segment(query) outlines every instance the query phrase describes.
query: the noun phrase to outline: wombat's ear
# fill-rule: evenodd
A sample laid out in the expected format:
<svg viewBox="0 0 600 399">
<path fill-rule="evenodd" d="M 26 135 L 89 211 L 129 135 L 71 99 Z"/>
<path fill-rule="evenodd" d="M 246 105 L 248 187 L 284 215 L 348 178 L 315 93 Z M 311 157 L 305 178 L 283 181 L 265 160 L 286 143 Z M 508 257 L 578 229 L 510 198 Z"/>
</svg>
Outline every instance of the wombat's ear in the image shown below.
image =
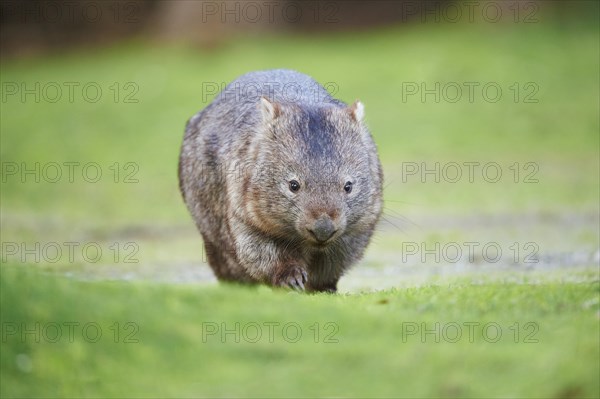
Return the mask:
<svg viewBox="0 0 600 399">
<path fill-rule="evenodd" d="M 357 100 L 347 109 L 349 109 L 351 117 L 357 122 L 362 122 L 362 121 L 364 117 L 364 105 L 358 100 Z"/>
<path fill-rule="evenodd" d="M 270 121 L 276 118 L 280 115 L 281 110 L 279 104 L 270 100 L 266 97 L 262 96 L 259 103 L 259 107 L 263 116 L 263 119 L 265 122 Z"/>
</svg>

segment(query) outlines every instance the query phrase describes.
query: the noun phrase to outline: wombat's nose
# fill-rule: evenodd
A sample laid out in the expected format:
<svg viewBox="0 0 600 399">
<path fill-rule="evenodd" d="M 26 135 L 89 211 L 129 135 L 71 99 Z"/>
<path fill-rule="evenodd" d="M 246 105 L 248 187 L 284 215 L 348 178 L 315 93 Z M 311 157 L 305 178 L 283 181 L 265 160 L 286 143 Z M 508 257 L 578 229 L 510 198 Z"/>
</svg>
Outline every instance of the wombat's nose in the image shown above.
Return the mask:
<svg viewBox="0 0 600 399">
<path fill-rule="evenodd" d="M 330 218 L 322 217 L 316 221 L 312 228 L 308 230 L 311 234 L 317 241 L 322 243 L 326 241 L 337 231 Z"/>
</svg>

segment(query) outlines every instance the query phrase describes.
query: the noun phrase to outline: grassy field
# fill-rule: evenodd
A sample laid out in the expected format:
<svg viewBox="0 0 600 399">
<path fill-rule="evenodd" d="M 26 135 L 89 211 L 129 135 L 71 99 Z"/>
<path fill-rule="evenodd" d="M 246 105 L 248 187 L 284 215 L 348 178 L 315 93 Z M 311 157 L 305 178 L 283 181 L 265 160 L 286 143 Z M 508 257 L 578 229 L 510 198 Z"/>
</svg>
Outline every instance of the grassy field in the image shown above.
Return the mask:
<svg viewBox="0 0 600 399">
<path fill-rule="evenodd" d="M 298 397 L 317 396 L 378 397 L 598 397 L 598 283 L 574 284 L 520 285 L 492 284 L 486 285 L 458 284 L 386 291 L 367 295 L 305 295 L 231 286 L 205 288 L 133 283 L 84 283 L 5 267 L 2 278 L 3 351 L 1 356 L 3 397 L 98 397 Z"/>
<path fill-rule="evenodd" d="M 598 22 L 562 23 L 543 18 L 536 24 L 445 24 L 390 27 L 363 33 L 340 33 L 317 36 L 246 37 L 211 50 L 148 41 L 143 38 L 96 50 L 2 61 L 1 154 L 2 163 L 1 230 L 2 235 L 0 397 L 288 397 L 329 396 L 370 397 L 598 397 L 600 365 L 599 237 L 600 165 Z M 348 102 L 360 97 L 366 107 L 366 118 L 379 147 L 385 174 L 385 216 L 363 262 L 340 281 L 340 295 L 301 295 L 274 290 L 215 284 L 202 253 L 201 243 L 177 190 L 176 164 L 185 121 L 212 100 L 214 88 L 250 70 L 284 67 L 299 70 L 330 86 L 336 96 Z M 475 242 L 479 245 L 473 259 L 427 256 L 426 248 Z M 504 252 L 499 262 L 491 261 L 480 248 L 492 242 Z M 492 102 L 484 87 L 500 88 L 502 94 Z M 421 88 L 436 89 L 439 93 L 422 96 Z M 457 164 L 463 176 L 452 182 Z M 471 102 L 467 86 L 476 83 Z M 476 168 L 471 182 L 467 164 Z M 456 102 L 455 88 L 463 90 Z"/>
</svg>

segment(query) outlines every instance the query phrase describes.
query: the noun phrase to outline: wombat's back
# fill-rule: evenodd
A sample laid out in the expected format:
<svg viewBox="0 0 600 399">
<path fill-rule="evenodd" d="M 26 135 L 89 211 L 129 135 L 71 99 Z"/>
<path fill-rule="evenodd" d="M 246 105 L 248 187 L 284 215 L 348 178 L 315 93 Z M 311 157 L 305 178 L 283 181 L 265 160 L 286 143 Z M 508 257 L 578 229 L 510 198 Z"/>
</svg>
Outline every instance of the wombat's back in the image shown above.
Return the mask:
<svg viewBox="0 0 600 399">
<path fill-rule="evenodd" d="M 317 82 L 309 76 L 292 70 L 281 69 L 264 71 L 254 71 L 241 76 L 232 82 L 215 98 L 214 103 L 227 103 L 236 100 L 240 103 L 251 103 L 255 104 L 258 99 L 263 96 L 274 102 L 283 103 L 294 103 L 300 105 L 310 105 L 327 104 L 344 105 L 340 101 L 335 99 Z"/>
<path fill-rule="evenodd" d="M 346 107 L 344 103 L 332 97 L 325 88 L 309 76 L 292 70 L 282 69 L 255 71 L 245 74 L 233 81 L 204 109 L 192 117 L 187 123 L 182 152 L 182 156 L 186 151 L 186 142 L 189 152 L 197 157 L 201 155 L 205 163 L 219 161 L 213 157 L 217 154 L 230 153 L 239 142 L 238 136 L 244 132 L 253 131 L 255 127 L 262 123 L 261 116 L 258 110 L 257 105 L 261 97 L 265 97 L 271 101 L 283 104 L 293 104 L 302 108 L 309 108 L 319 106 L 327 106 Z M 180 158 L 180 188 L 185 198 L 185 193 L 182 187 L 181 169 L 182 167 Z"/>
</svg>

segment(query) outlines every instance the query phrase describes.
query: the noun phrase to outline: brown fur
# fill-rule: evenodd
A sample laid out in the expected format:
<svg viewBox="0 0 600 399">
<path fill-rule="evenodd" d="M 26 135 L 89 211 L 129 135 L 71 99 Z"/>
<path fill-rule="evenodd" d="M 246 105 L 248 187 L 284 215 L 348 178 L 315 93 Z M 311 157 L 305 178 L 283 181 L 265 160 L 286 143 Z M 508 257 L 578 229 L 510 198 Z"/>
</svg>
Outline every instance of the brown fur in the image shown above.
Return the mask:
<svg viewBox="0 0 600 399">
<path fill-rule="evenodd" d="M 382 172 L 375 145 L 362 119 L 363 107 L 358 101 L 349 106 L 333 98 L 317 83 L 305 75 L 285 69 L 250 73 L 232 82 L 212 103 L 188 121 L 181 151 L 179 169 L 180 188 L 185 202 L 203 238 L 210 265 L 219 279 L 249 283 L 262 283 L 312 291 L 336 291 L 339 277 L 362 256 L 380 216 L 382 207 Z M 299 88 L 292 99 L 285 90 L 286 86 Z M 297 192 L 291 190 L 289 183 L 295 179 L 301 187 Z M 243 89 L 250 86 L 254 89 L 251 95 Z M 346 191 L 347 182 L 351 182 L 351 192 Z"/>
</svg>

